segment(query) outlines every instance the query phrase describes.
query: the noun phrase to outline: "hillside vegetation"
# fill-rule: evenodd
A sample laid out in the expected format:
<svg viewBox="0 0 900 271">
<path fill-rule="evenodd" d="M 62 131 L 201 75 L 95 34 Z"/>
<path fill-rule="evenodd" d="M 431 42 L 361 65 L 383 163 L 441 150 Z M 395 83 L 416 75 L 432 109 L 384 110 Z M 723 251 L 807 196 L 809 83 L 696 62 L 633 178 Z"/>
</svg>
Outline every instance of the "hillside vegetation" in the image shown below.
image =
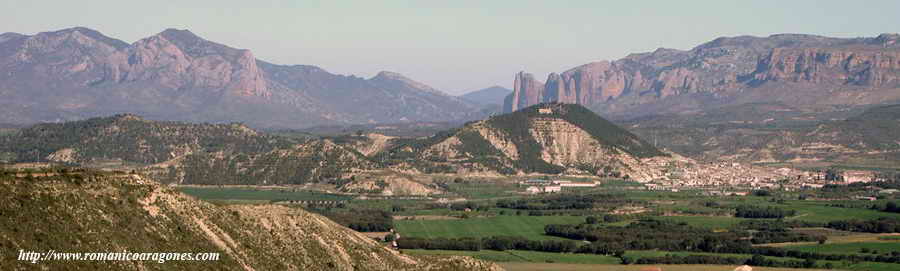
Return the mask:
<svg viewBox="0 0 900 271">
<path fill-rule="evenodd" d="M 804 113 L 795 108 L 779 104 L 754 104 L 732 107 L 725 107 L 694 115 L 650 117 L 623 123 L 632 131 L 670 150 L 696 159 L 711 160 L 735 160 L 745 162 L 772 163 L 798 161 L 803 162 L 831 162 L 873 166 L 887 165 L 884 161 L 900 161 L 900 141 L 897 137 L 900 132 L 900 105 L 889 105 L 866 108 L 836 108 L 832 111 L 816 113 Z"/>
<path fill-rule="evenodd" d="M 168 261 L 164 263 L 137 261 L 42 261 L 35 264 L 24 261 L 0 261 L 0 270 L 31 270 L 36 268 L 54 270 L 265 270 L 498 270 L 494 265 L 462 257 L 441 257 L 427 258 L 406 256 L 384 247 L 372 239 L 343 227 L 321 216 L 296 208 L 271 205 L 239 205 L 217 206 L 194 199 L 141 176 L 132 174 L 101 172 L 70 168 L 35 171 L 1 171 L 0 177 L 0 245 L 6 253 L 22 250 L 72 252 L 217 252 L 222 254 L 219 261 Z M 9 260 L 15 255 L 4 255 Z"/>
<path fill-rule="evenodd" d="M 483 121 L 471 122 L 460 128 L 438 133 L 428 138 L 407 140 L 396 144 L 377 158 L 388 161 L 395 166 L 407 166 L 427 172 L 494 172 L 502 174 L 527 173 L 543 173 L 556 174 L 564 172 L 609 176 L 622 176 L 641 168 L 642 159 L 668 156 L 637 136 L 598 116 L 582 106 L 573 104 L 550 103 L 537 105 L 511 113 L 492 117 Z"/>
<path fill-rule="evenodd" d="M 55 162 L 84 165 L 111 165 L 142 171 L 164 182 L 203 184 L 300 184 L 314 182 L 324 182 L 341 178 L 343 173 L 356 169 L 373 168 L 372 162 L 356 151 L 339 146 L 328 140 L 310 140 L 275 136 L 259 133 L 241 124 L 194 124 L 178 122 L 163 122 L 149 121 L 133 115 L 117 115 L 110 117 L 89 119 L 82 121 L 37 125 L 0 137 L 0 159 L 5 158 L 11 162 Z"/>
</svg>

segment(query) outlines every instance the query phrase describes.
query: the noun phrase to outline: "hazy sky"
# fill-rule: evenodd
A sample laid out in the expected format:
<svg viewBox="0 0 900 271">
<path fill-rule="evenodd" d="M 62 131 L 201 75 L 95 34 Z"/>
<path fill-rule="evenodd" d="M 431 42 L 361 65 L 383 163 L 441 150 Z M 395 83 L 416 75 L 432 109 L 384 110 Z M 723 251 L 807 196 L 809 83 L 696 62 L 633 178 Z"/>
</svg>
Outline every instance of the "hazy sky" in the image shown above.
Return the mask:
<svg viewBox="0 0 900 271">
<path fill-rule="evenodd" d="M 125 1 L 121 0 L 43 1 L 0 0 L 0 32 L 14 32 L 29 34 L 78 26 L 85 26 L 130 43 L 169 28 L 187 29 L 207 39 L 234 47 L 250 49 L 259 59 L 280 64 L 303 64 L 316 65 L 335 73 L 370 77 L 382 70 L 396 71 L 447 92 L 457 94 L 494 85 L 510 87 L 516 71 L 527 70 L 543 80 L 549 72 L 559 72 L 591 61 L 620 58 L 630 53 L 650 51 L 660 47 L 687 49 L 720 36 L 752 35 L 763 36 L 778 33 L 803 33 L 842 37 L 874 36 L 886 32 L 900 32 L 900 1 L 729 1 L 721 0 L 699 1 L 495 1 L 338 1 L 226 1 Z"/>
</svg>

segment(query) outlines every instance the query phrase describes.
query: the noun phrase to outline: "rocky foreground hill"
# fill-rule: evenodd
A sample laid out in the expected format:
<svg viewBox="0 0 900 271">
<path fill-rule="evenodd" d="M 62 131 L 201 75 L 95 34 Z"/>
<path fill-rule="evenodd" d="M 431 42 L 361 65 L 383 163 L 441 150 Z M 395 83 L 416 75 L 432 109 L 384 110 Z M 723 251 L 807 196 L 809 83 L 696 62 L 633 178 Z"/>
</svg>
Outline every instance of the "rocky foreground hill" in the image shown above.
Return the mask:
<svg viewBox="0 0 900 271">
<path fill-rule="evenodd" d="M 504 112 L 512 112 L 535 104 L 554 101 L 581 104 L 608 117 L 631 118 L 656 114 L 695 113 L 720 107 L 754 103 L 780 103 L 808 111 L 835 110 L 834 106 L 890 103 L 900 101 L 900 34 L 883 34 L 873 38 L 839 38 L 794 34 L 782 34 L 765 37 L 744 36 L 719 38 L 686 51 L 662 48 L 653 52 L 633 54 L 618 60 L 589 63 L 558 74 L 550 74 L 543 83 L 530 74 L 521 71 L 515 77 L 514 92 L 507 96 L 504 105 Z"/>
<path fill-rule="evenodd" d="M 481 113 L 475 104 L 446 94 L 396 73 L 382 72 L 370 79 L 333 74 L 315 66 L 303 65 L 277 65 L 256 59 L 250 50 L 238 49 L 203 39 L 190 31 L 170 29 L 130 44 L 104 35 L 92 29 L 77 27 L 57 31 L 26 35 L 15 33 L 0 33 L 0 123 L 25 124 L 73 120 L 124 113 L 135 113 L 151 119 L 203 122 L 244 122 L 254 127 L 297 128 L 321 125 L 424 121 L 448 121 L 479 118 Z"/>
<path fill-rule="evenodd" d="M 428 258 L 408 256 L 383 246 L 371 238 L 341 226 L 323 217 L 298 208 L 270 205 L 240 205 L 218 206 L 200 201 L 138 175 L 106 172 L 93 172 L 75 168 L 31 171 L 0 171 L 0 242 L 7 260 L 0 261 L 0 269 L 5 270 L 313 270 L 501 270 L 496 265 L 464 257 Z M 28 251 L 89 252 L 221 252 L 219 261 L 169 261 L 162 263 L 151 261 L 40 261 L 36 263 L 15 260 L 20 249 Z"/>
</svg>

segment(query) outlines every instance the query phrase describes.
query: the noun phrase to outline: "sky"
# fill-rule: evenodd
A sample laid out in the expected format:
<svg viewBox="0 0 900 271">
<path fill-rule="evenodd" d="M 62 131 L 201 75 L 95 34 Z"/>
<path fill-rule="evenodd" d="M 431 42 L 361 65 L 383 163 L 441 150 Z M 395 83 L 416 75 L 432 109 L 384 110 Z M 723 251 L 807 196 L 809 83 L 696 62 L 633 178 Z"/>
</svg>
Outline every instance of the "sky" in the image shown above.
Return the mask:
<svg viewBox="0 0 900 271">
<path fill-rule="evenodd" d="M 746 1 L 713 0 L 675 1 L 534 1 L 530 0 L 486 1 L 455 0 L 381 1 L 264 1 L 201 0 L 183 1 L 134 1 L 112 0 L 43 1 L 0 0 L 0 32 L 31 34 L 79 26 L 95 29 L 109 36 L 131 43 L 170 28 L 187 29 L 208 40 L 252 51 L 257 58 L 271 63 L 316 65 L 334 73 L 370 77 L 383 70 L 397 72 L 451 94 L 458 94 L 495 85 L 511 88 L 515 72 L 524 70 L 543 80 L 551 72 L 561 72 L 579 65 L 601 60 L 615 60 L 631 53 L 646 52 L 661 47 L 685 50 L 719 37 L 745 35 L 765 36 L 781 33 L 800 33 L 839 37 L 869 37 L 884 33 L 900 33 L 900 1 L 888 0 L 848 1 L 812 0 L 773 1 L 766 0 Z"/>
</svg>

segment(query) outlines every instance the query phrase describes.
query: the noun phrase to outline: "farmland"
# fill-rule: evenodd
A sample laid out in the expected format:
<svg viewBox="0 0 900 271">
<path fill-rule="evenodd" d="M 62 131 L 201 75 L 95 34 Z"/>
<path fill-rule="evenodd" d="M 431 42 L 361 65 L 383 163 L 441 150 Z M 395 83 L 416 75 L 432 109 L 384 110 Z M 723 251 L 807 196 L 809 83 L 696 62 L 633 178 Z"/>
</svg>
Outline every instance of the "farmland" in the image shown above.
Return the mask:
<svg viewBox="0 0 900 271">
<path fill-rule="evenodd" d="M 441 185 L 447 193 L 433 198 L 401 198 L 379 197 L 361 198 L 304 189 L 248 187 L 223 188 L 219 187 L 179 187 L 186 193 L 202 199 L 228 204 L 265 203 L 288 200 L 320 200 L 345 202 L 341 207 L 312 210 L 339 220 L 341 224 L 350 225 L 359 217 L 376 210 L 393 216 L 393 221 L 380 222 L 392 226 L 403 240 L 416 239 L 453 241 L 458 240 L 486 240 L 492 237 L 512 237 L 539 242 L 574 242 L 576 247 L 592 243 L 576 238 L 546 235 L 547 225 L 588 225 L 618 228 L 649 221 L 666 222 L 661 227 L 687 227 L 724 236 L 743 232 L 758 224 L 787 225 L 792 235 L 828 236 L 824 244 L 818 244 L 812 239 L 783 243 L 767 243 L 752 245 L 756 247 L 773 247 L 798 252 L 860 256 L 883 255 L 900 250 L 900 240 L 890 240 L 891 235 L 841 231 L 824 227 L 828 222 L 842 220 L 862 221 L 883 218 L 900 218 L 900 214 L 875 210 L 870 206 L 883 205 L 893 199 L 885 198 L 874 201 L 844 200 L 801 200 L 801 195 L 811 195 L 817 191 L 777 192 L 763 196 L 708 196 L 702 190 L 664 191 L 646 191 L 634 182 L 606 179 L 599 187 L 564 190 L 560 193 L 531 195 L 523 193 L 523 187 L 508 180 L 494 178 L 470 179 L 442 177 Z M 732 270 L 735 266 L 719 265 L 711 261 L 709 265 L 622 265 L 623 261 L 634 263 L 641 260 L 658 261 L 667 257 L 713 257 L 737 259 L 737 263 L 748 261 L 752 255 L 716 252 L 645 249 L 630 249 L 621 255 L 580 253 L 564 253 L 519 249 L 495 250 L 484 247 L 472 250 L 420 249 L 412 248 L 402 249 L 403 253 L 415 255 L 463 255 L 500 263 L 510 270 L 637 270 L 649 266 L 664 266 L 666 270 Z M 814 269 L 828 267 L 845 270 L 900 270 L 900 265 L 886 262 L 818 259 L 809 266 Z M 735 217 L 735 209 L 741 206 L 753 206 L 757 208 L 790 211 L 784 218 L 751 218 Z M 797 267 L 805 258 L 765 257 L 773 262 L 766 265 Z M 756 266 L 753 270 L 795 270 L 789 268 Z"/>
<path fill-rule="evenodd" d="M 483 237 L 488 236 L 519 236 L 535 240 L 556 239 L 558 238 L 544 235 L 544 226 L 551 224 L 576 224 L 584 221 L 584 217 L 574 216 L 523 216 L 504 215 L 484 218 L 475 218 L 452 220 L 395 220 L 396 229 L 405 236 L 412 237 L 437 238 Z"/>
</svg>

